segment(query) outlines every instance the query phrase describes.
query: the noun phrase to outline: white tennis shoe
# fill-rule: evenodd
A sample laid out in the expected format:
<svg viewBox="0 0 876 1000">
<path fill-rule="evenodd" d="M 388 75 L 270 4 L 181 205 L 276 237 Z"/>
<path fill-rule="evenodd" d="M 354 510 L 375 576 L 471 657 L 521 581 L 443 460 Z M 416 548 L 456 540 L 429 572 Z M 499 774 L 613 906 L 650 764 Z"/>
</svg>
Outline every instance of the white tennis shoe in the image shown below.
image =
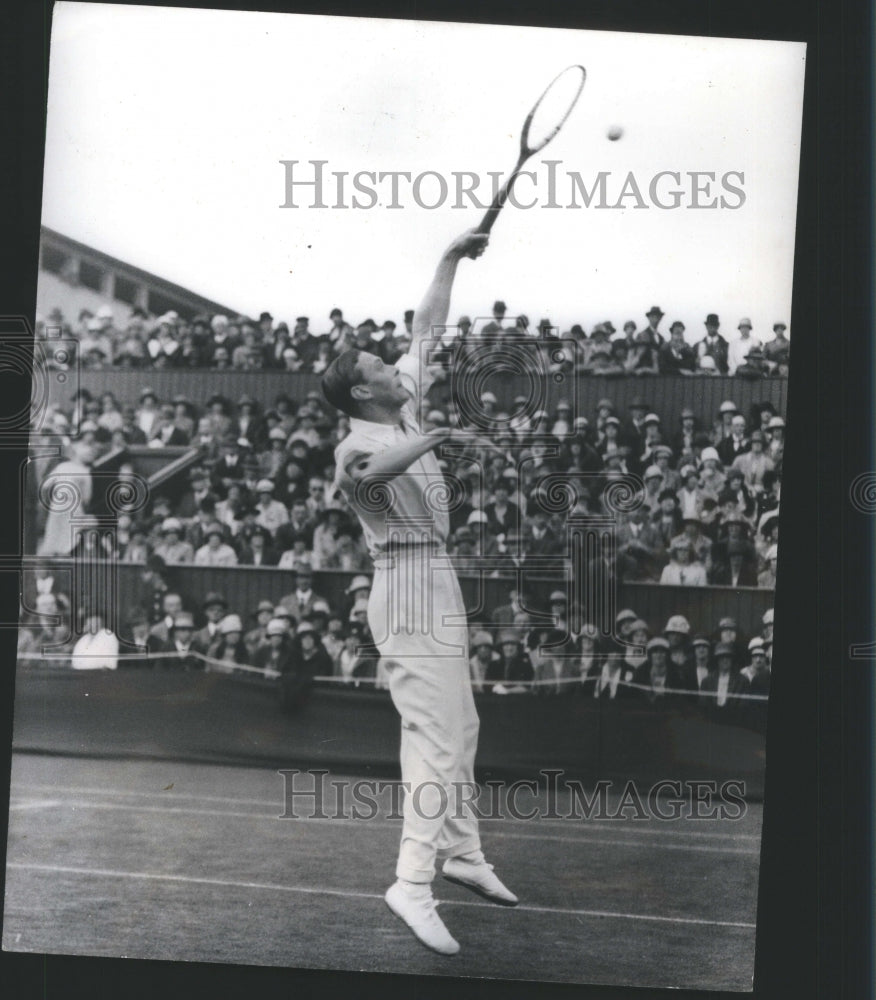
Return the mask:
<svg viewBox="0 0 876 1000">
<path fill-rule="evenodd" d="M 458 857 L 450 857 L 444 863 L 442 871 L 445 879 L 470 889 L 490 901 L 503 906 L 516 906 L 519 900 L 500 880 L 493 872 L 493 865 L 483 861 L 468 861 Z"/>
<path fill-rule="evenodd" d="M 460 949 L 458 942 L 452 937 L 436 911 L 436 903 L 428 886 L 424 887 L 425 891 L 412 895 L 397 881 L 386 891 L 385 900 L 392 913 L 404 921 L 417 938 L 426 946 L 439 954 L 448 955 L 456 954 Z"/>
</svg>

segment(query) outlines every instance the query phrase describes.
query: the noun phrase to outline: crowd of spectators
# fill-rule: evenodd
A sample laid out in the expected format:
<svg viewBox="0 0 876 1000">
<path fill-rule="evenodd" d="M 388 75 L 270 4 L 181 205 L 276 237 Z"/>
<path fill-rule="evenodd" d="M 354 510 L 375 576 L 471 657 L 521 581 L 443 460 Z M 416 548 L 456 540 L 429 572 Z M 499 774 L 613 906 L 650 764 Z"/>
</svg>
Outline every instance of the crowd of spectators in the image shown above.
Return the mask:
<svg viewBox="0 0 876 1000">
<path fill-rule="evenodd" d="M 270 399 L 178 396 L 165 400 L 145 384 L 135 404 L 121 403 L 110 390 L 94 396 L 84 389 L 43 416 L 42 444 L 57 444 L 63 460 L 52 460 L 49 447 L 34 453 L 30 465 L 31 486 L 43 499 L 50 480 L 76 479 L 79 529 L 71 531 L 71 511 L 45 502 L 31 505 L 37 552 L 48 559 L 23 607 L 19 649 L 26 655 L 54 646 L 77 668 L 132 666 L 179 670 L 222 669 L 280 679 L 291 703 L 304 697 L 314 677 L 333 677 L 336 683 L 387 686 L 366 620 L 371 564 L 355 514 L 334 489 L 334 449 L 349 431 L 349 418 L 333 410 L 318 391 Z M 617 617 L 617 640 L 604 640 L 554 587 L 569 576 L 569 526 L 610 515 L 617 525 L 614 550 L 588 551 L 604 579 L 678 586 L 775 587 L 785 423 L 771 402 L 756 403 L 745 413 L 729 398 L 713 414 L 685 408 L 672 425 L 638 396 L 621 412 L 609 398 L 599 398 L 584 416 L 560 398 L 550 411 L 527 412 L 528 400 L 520 396 L 503 412 L 494 393 L 484 390 L 478 429 L 493 445 L 442 453 L 440 461 L 450 487 L 448 549 L 460 573 L 506 579 L 541 578 L 546 601 L 540 616 L 524 610 L 516 593 L 471 633 L 471 682 L 480 693 L 574 694 L 602 699 L 699 700 L 718 712 L 748 704 L 747 695 L 768 693 L 773 612 L 764 617 L 762 634 L 743 638 L 736 623 L 722 618 L 697 635 L 682 614 L 648 624 L 629 609 Z M 265 313 L 257 324 L 214 317 L 187 324 L 172 316 L 152 325 L 137 315 L 122 334 L 104 309 L 78 332 L 83 365 L 240 368 L 320 372 L 341 347 L 356 346 L 392 361 L 406 348 L 412 314 L 398 335 L 393 323 L 348 325 L 336 309 L 331 332 L 315 338 L 302 316 L 291 334 Z M 787 374 L 787 343 L 781 323 L 773 347 L 755 342 L 745 321 L 738 339 L 722 345 L 716 317 L 708 317 L 706 338 L 687 345 L 676 322 L 665 342 L 657 329 L 663 313 L 654 307 L 642 332 L 629 322 L 621 337 L 605 322 L 585 337 L 579 326 L 569 333 L 581 345 L 573 369 L 597 374 L 732 373 L 751 376 L 751 364 L 774 376 Z M 139 585 L 122 628 L 109 629 L 99 606 L 73 612 L 50 568 L 51 557 L 98 555 L 138 566 Z M 89 479 L 94 465 L 113 453 L 124 454 L 114 478 L 119 484 L 136 474 L 137 448 L 194 448 L 197 454 L 179 478 L 150 493 L 145 504 L 115 502 L 113 532 L 88 532 L 88 521 L 105 512 L 105 494 Z M 222 594 L 188 595 L 173 577 L 185 565 L 210 567 L 259 566 L 290 570 L 290 591 L 277 603 L 265 598 L 249 609 Z M 495 303 L 492 321 L 473 331 L 465 319 L 438 365 L 443 371 L 481 339 L 494 344 L 530 336 L 525 316 L 506 325 L 502 303 Z M 419 413 L 423 429 L 461 425 L 460 408 L 447 379 L 438 378 Z M 353 576 L 342 601 L 330 601 L 313 590 L 314 573 L 334 570 Z M 621 514 L 608 500 L 612 483 L 629 482 L 629 474 L 642 478 L 638 505 Z M 559 505 L 544 481 L 556 474 L 574 487 Z M 553 335 L 544 322 L 534 333 L 541 340 Z"/>
<path fill-rule="evenodd" d="M 219 670 L 279 680 L 292 699 L 304 697 L 315 681 L 382 688 L 389 686 L 368 626 L 367 611 L 371 582 L 367 574 L 355 575 L 335 608 L 314 589 L 313 572 L 300 566 L 292 589 L 276 603 L 263 598 L 252 609 L 236 606 L 215 590 L 195 599 L 173 586 L 172 574 L 161 558 L 153 555 L 141 569 L 139 589 L 117 636 L 96 606 L 78 609 L 81 637 L 71 636 L 71 603 L 49 567 L 37 572 L 30 584 L 30 605 L 38 616 L 54 616 L 58 624 L 38 624 L 23 615 L 18 652 L 39 657 L 50 647 L 77 669 Z M 470 633 L 470 672 L 474 692 L 488 694 L 572 695 L 597 699 L 671 704 L 694 700 L 711 712 L 728 713 L 745 708 L 769 693 L 773 638 L 773 610 L 768 609 L 747 636 L 733 617 L 722 617 L 697 634 L 684 614 L 673 614 L 665 623 L 648 623 L 629 607 L 617 613 L 613 638 L 607 639 L 570 604 L 565 590 L 552 591 L 546 602 L 538 602 L 511 588 L 505 603 L 490 610 L 488 622 L 473 624 Z"/>
<path fill-rule="evenodd" d="M 474 447 L 440 458 L 451 488 L 449 550 L 460 572 L 500 577 L 537 564 L 549 576 L 561 571 L 569 551 L 568 523 L 607 513 L 616 518 L 616 554 L 599 571 L 622 582 L 774 588 L 785 424 L 770 402 L 757 403 L 745 414 L 729 399 L 710 415 L 683 408 L 676 426 L 670 426 L 639 397 L 631 399 L 626 412 L 617 412 L 610 399 L 599 399 L 588 416 L 572 417 L 570 404 L 560 399 L 552 413 L 498 412 L 496 396 L 487 390 L 480 400 L 493 448 Z M 334 490 L 334 448 L 349 431 L 349 418 L 332 410 L 316 390 L 297 400 L 283 393 L 268 406 L 246 395 L 235 402 L 216 394 L 201 404 L 182 396 L 162 401 L 150 387 L 143 387 L 137 405 L 121 405 L 109 390 L 98 398 L 81 389 L 66 413 L 57 408 L 45 417 L 67 457 L 59 466 L 36 455 L 30 469 L 36 485 L 73 475 L 84 485 L 81 515 L 101 502 L 88 483 L 88 470 L 102 455 L 136 446 L 187 446 L 198 450 L 183 487 L 153 492 L 145 509 L 119 512 L 117 533 L 100 544 L 115 546 L 111 557 L 128 563 L 158 554 L 169 564 L 273 566 L 291 570 L 303 562 L 318 570 L 369 571 L 371 564 L 356 517 Z M 41 505 L 38 552 L 44 555 L 82 554 L 88 542 L 71 534 L 69 512 L 43 514 Z M 458 408 L 438 383 L 430 392 L 421 415 L 424 430 L 460 422 Z M 642 479 L 641 506 L 621 515 L 608 507 L 606 488 L 632 473 Z M 561 510 L 545 483 L 558 475 L 574 487 Z M 120 465 L 120 480 L 135 472 L 132 459 Z"/>
<path fill-rule="evenodd" d="M 83 368 L 196 369 L 322 373 L 339 353 L 351 347 L 377 354 L 390 364 L 410 347 L 413 310 L 406 310 L 401 328 L 391 318 L 379 325 L 370 317 L 354 326 L 345 320 L 341 309 L 334 309 L 322 329 L 311 330 L 309 317 L 299 316 L 291 325 L 262 311 L 257 322 L 241 316 L 199 315 L 186 320 L 173 311 L 155 318 L 136 307 L 127 320 L 118 319 L 108 304 L 93 312 L 84 308 L 73 322 L 57 308 L 46 317 L 37 317 L 37 335 L 58 327 L 78 343 L 79 363 Z M 657 305 L 650 308 L 643 323 L 627 320 L 620 331 L 608 320 L 594 324 L 588 334 L 579 323 L 563 332 L 546 318 L 533 326 L 526 315 L 509 316 L 504 302 L 495 301 L 491 317 L 482 320 L 461 316 L 447 336 L 461 352 L 484 341 L 497 345 L 528 339 L 574 342 L 573 356 L 565 362 L 575 372 L 608 376 L 664 374 L 693 375 L 729 375 L 752 379 L 787 376 L 790 346 L 785 322 L 774 322 L 769 339 L 754 334 L 751 319 L 741 318 L 733 335 L 722 335 L 720 318 L 712 312 L 705 317 L 699 333 L 688 332 L 684 323 L 675 319 L 666 332 L 659 330 L 665 314 Z"/>
</svg>

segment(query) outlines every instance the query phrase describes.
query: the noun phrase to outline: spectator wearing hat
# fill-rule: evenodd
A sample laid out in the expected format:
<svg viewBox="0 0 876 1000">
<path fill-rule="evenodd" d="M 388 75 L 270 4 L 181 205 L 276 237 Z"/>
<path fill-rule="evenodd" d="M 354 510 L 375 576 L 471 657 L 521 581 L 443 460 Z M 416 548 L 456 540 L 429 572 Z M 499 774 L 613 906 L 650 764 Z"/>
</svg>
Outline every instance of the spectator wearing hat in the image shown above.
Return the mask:
<svg viewBox="0 0 876 1000">
<path fill-rule="evenodd" d="M 693 549 L 686 537 L 682 535 L 674 538 L 671 543 L 669 553 L 671 561 L 663 568 L 660 579 L 661 584 L 681 586 L 705 586 L 708 582 L 705 568 L 700 562 L 693 558 Z"/>
<path fill-rule="evenodd" d="M 647 341 L 651 343 L 658 348 L 666 342 L 665 338 L 659 331 L 659 326 L 662 319 L 665 314 L 658 305 L 652 305 L 645 315 L 648 323 L 637 336 L 647 338 Z"/>
<path fill-rule="evenodd" d="M 578 681 L 574 658 L 568 655 L 567 636 L 560 630 L 553 628 L 538 627 L 531 629 L 526 641 L 536 683 L 535 693 L 541 696 L 571 694 L 573 690 L 572 681 Z"/>
<path fill-rule="evenodd" d="M 721 494 L 732 495 L 735 499 L 737 512 L 744 518 L 753 525 L 756 512 L 755 500 L 745 484 L 744 474 L 741 469 L 732 466 L 725 472 L 725 484 Z"/>
<path fill-rule="evenodd" d="M 266 644 L 266 626 L 274 618 L 273 611 L 274 607 L 273 602 L 267 599 L 262 599 L 258 604 L 252 616 L 255 620 L 255 626 L 244 634 L 244 641 L 250 662 L 254 662 L 253 658 L 258 650 Z M 288 633 L 288 623 L 281 622 L 284 627 L 284 631 Z"/>
<path fill-rule="evenodd" d="M 768 662 L 763 638 L 755 637 L 749 641 L 748 648 L 750 663 L 741 670 L 741 674 L 748 680 L 750 693 L 768 696 L 770 684 L 770 666 Z"/>
<path fill-rule="evenodd" d="M 696 635 L 693 640 L 691 646 L 693 657 L 693 663 L 692 680 L 694 685 L 693 690 L 700 691 L 705 680 L 711 673 L 713 668 L 712 659 L 712 645 L 708 638 L 702 635 Z"/>
<path fill-rule="evenodd" d="M 135 413 L 136 424 L 144 435 L 147 440 L 152 437 L 154 429 L 160 420 L 160 409 L 157 394 L 150 388 L 144 386 L 139 395 L 139 403 Z"/>
<path fill-rule="evenodd" d="M 711 569 L 713 561 L 713 551 L 714 547 L 712 539 L 704 532 L 701 520 L 695 515 L 689 515 L 682 518 L 682 534 L 690 544 L 694 558 L 704 566 L 708 575 Z M 680 536 L 675 536 L 669 542 L 669 546 Z"/>
<path fill-rule="evenodd" d="M 244 477 L 243 463 L 237 439 L 231 436 L 220 438 L 220 454 L 211 471 L 211 488 L 220 496 L 224 496 L 231 482 L 240 482 Z"/>
<path fill-rule="evenodd" d="M 282 597 L 280 601 L 299 622 L 310 615 L 315 601 L 325 601 L 324 597 L 313 590 L 313 570 L 309 563 L 300 563 L 296 570 L 296 586 L 295 590 Z"/>
<path fill-rule="evenodd" d="M 175 327 L 167 316 L 159 318 L 156 326 L 146 344 L 147 353 L 152 367 L 156 369 L 163 369 L 180 367 L 181 355 L 180 344 L 177 338 Z"/>
<path fill-rule="evenodd" d="M 333 665 L 330 657 L 313 623 L 309 619 L 300 622 L 296 629 L 295 641 L 299 658 L 298 671 L 299 675 L 309 690 L 315 677 L 327 677 L 333 675 Z"/>
<path fill-rule="evenodd" d="M 593 688 L 593 697 L 605 700 L 626 700 L 637 697 L 638 692 L 630 686 L 647 663 L 646 647 L 649 639 L 649 630 L 646 623 L 631 611 L 623 611 L 618 616 L 626 631 L 624 636 L 625 644 L 617 647 L 614 654 L 605 658 Z"/>
<path fill-rule="evenodd" d="M 766 563 L 766 568 L 757 575 L 757 586 L 764 589 L 775 589 L 776 583 L 777 559 L 777 544 L 773 543 L 765 551 L 764 556 Z"/>
<path fill-rule="evenodd" d="M 211 367 L 216 367 L 217 354 L 221 350 L 224 354 L 228 361 L 233 352 L 242 342 L 237 328 L 232 326 L 226 316 L 217 313 L 210 321 L 210 330 L 204 343 L 206 363 Z"/>
<path fill-rule="evenodd" d="M 724 616 L 719 620 L 716 632 L 716 643 L 723 643 L 731 648 L 733 655 L 733 663 L 734 669 L 739 669 L 746 661 L 746 653 L 747 647 L 746 642 L 740 632 L 737 620 L 731 616 Z"/>
<path fill-rule="evenodd" d="M 754 348 L 760 349 L 763 345 L 760 340 L 752 336 L 752 324 L 749 318 L 745 317 L 740 320 L 737 328 L 739 336 L 730 342 L 728 350 L 728 374 L 732 376 L 737 373 L 738 369 L 745 364 L 748 353 Z"/>
<path fill-rule="evenodd" d="M 510 500 L 511 491 L 517 487 L 517 470 L 513 468 L 504 469 L 493 489 L 493 500 L 484 507 L 484 513 L 487 518 L 487 527 L 493 536 L 505 535 L 510 531 L 519 531 L 521 520 L 520 508 Z"/>
<path fill-rule="evenodd" d="M 195 552 L 193 561 L 195 565 L 216 567 L 225 566 L 234 566 L 238 564 L 238 558 L 234 549 L 224 541 L 224 533 L 223 528 L 217 521 L 209 524 L 204 528 L 205 544 L 201 545 Z"/>
<path fill-rule="evenodd" d="M 321 640 L 331 659 L 334 676 L 340 676 L 340 657 L 344 647 L 344 620 L 341 614 L 330 611 L 327 617 L 325 634 L 321 636 Z"/>
<path fill-rule="evenodd" d="M 778 542 L 779 526 L 779 512 L 777 508 L 765 512 L 760 518 L 755 539 L 755 546 L 758 562 L 758 569 L 762 570 L 767 568 L 766 554 L 769 548 Z"/>
<path fill-rule="evenodd" d="M 258 499 L 255 505 L 256 523 L 267 530 L 273 537 L 281 526 L 289 522 L 289 513 L 285 505 L 273 497 L 275 485 L 271 479 L 262 479 L 257 482 L 256 489 Z"/>
<path fill-rule="evenodd" d="M 720 405 L 714 422 L 712 435 L 713 441 L 717 444 L 732 434 L 732 423 L 734 418 L 739 412 L 737 405 L 731 400 L 724 400 Z"/>
<path fill-rule="evenodd" d="M 371 561 L 364 544 L 363 538 L 349 522 L 345 521 L 339 529 L 334 552 L 325 559 L 322 569 L 337 570 L 346 573 L 371 569 Z"/>
<path fill-rule="evenodd" d="M 725 485 L 725 479 L 718 453 L 714 447 L 709 446 L 703 449 L 700 456 L 700 487 L 704 494 L 710 496 L 717 502 L 718 497 Z"/>
<path fill-rule="evenodd" d="M 252 521 L 253 501 L 243 482 L 232 482 L 228 487 L 225 499 L 216 503 L 214 511 L 216 520 L 227 527 L 231 535 L 235 537 L 240 536 L 242 530 L 249 520 Z"/>
<path fill-rule="evenodd" d="M 705 318 L 706 336 L 696 344 L 696 353 L 699 360 L 707 356 L 712 358 L 715 366 L 720 374 L 728 374 L 728 363 L 729 345 L 727 341 L 719 332 L 720 321 L 716 314 L 711 313 Z"/>
<path fill-rule="evenodd" d="M 289 521 L 277 531 L 281 539 L 286 538 L 291 539 L 300 535 L 307 540 L 307 547 L 311 548 L 313 544 L 313 533 L 316 527 L 316 517 L 310 513 L 303 491 L 297 493 L 292 493 L 289 501 Z M 291 494 L 283 493 L 284 498 L 288 498 Z"/>
<path fill-rule="evenodd" d="M 619 365 L 617 361 L 618 355 L 613 355 L 614 345 L 610 341 L 610 334 L 614 331 L 614 327 L 609 324 L 599 323 L 594 326 L 591 332 L 590 338 L 581 345 L 583 349 L 579 370 L 597 375 L 622 374 L 624 370 L 623 365 Z"/>
<path fill-rule="evenodd" d="M 662 444 L 661 423 L 660 417 L 656 413 L 648 412 L 641 423 L 644 433 L 641 444 L 642 450 L 635 458 L 634 464 L 637 471 L 654 463 L 655 450 Z"/>
<path fill-rule="evenodd" d="M 635 396 L 628 405 L 628 420 L 622 431 L 623 442 L 629 445 L 632 454 L 640 455 L 644 449 L 645 431 L 645 421 L 650 412 L 649 406 L 641 396 Z"/>
<path fill-rule="evenodd" d="M 54 482 L 60 487 L 71 486 L 74 504 L 72 509 L 49 509 L 44 525 L 43 535 L 36 554 L 43 556 L 68 556 L 74 553 L 84 530 L 93 524 L 92 507 L 94 496 L 91 468 L 97 454 L 94 446 L 84 435 L 78 439 L 72 439 L 65 450 L 67 456 L 52 468 L 46 482 Z M 75 526 L 70 520 L 75 517 Z"/>
<path fill-rule="evenodd" d="M 679 614 L 670 616 L 664 629 L 664 634 L 669 644 L 668 657 L 669 664 L 678 679 L 680 686 L 685 689 L 696 690 L 694 656 L 691 645 L 691 625 L 685 616 Z"/>
<path fill-rule="evenodd" d="M 153 426 L 153 430 L 148 442 L 150 447 L 178 447 L 188 445 L 191 436 L 188 430 L 189 421 L 185 414 L 172 403 L 165 403 L 160 407 L 159 418 Z"/>
<path fill-rule="evenodd" d="M 651 523 L 660 538 L 662 547 L 669 552 L 670 542 L 681 533 L 683 524 L 678 498 L 675 492 L 671 489 L 663 487 L 658 496 L 658 506 L 651 516 Z"/>
<path fill-rule="evenodd" d="M 203 669 L 203 661 L 193 654 L 198 651 L 194 639 L 194 619 L 191 613 L 179 610 L 174 616 L 166 639 L 161 640 L 149 647 L 150 657 L 155 669 L 192 671 Z"/>
<path fill-rule="evenodd" d="M 659 348 L 657 361 L 660 373 L 667 375 L 690 375 L 694 373 L 696 360 L 693 348 L 687 344 L 684 338 L 685 325 L 679 321 L 674 321 L 670 327 L 670 340 Z"/>
<path fill-rule="evenodd" d="M 787 376 L 789 360 L 790 343 L 786 335 L 786 323 L 778 322 L 773 325 L 774 339 L 766 343 L 763 349 L 766 362 L 770 373 L 781 376 Z"/>
<path fill-rule="evenodd" d="M 700 688 L 700 704 L 712 715 L 720 717 L 725 714 L 732 716 L 739 712 L 744 705 L 744 700 L 738 697 L 749 693 L 748 679 L 735 668 L 734 646 L 719 641 L 714 650 L 715 668 L 703 682 Z"/>
<path fill-rule="evenodd" d="M 751 493 L 758 494 L 762 492 L 765 472 L 775 469 L 775 463 L 766 453 L 764 448 L 765 440 L 763 432 L 759 429 L 752 432 L 749 441 L 750 449 L 737 456 L 733 459 L 732 466 L 742 472 L 745 485 Z"/>
<path fill-rule="evenodd" d="M 243 438 L 249 442 L 253 448 L 260 451 L 268 444 L 267 431 L 264 421 L 260 415 L 258 402 L 247 394 L 238 399 L 236 418 L 233 425 L 232 433 L 239 439 Z"/>
<path fill-rule="evenodd" d="M 217 636 L 219 623 L 226 615 L 228 611 L 227 600 L 219 593 L 214 591 L 207 594 L 201 603 L 201 610 L 206 620 L 205 625 L 193 634 L 193 647 L 195 651 L 205 654 Z"/>
<path fill-rule="evenodd" d="M 676 493 L 681 486 L 681 478 L 678 472 L 671 467 L 673 456 L 672 450 L 668 445 L 660 443 L 651 449 L 651 458 L 649 464 L 655 464 L 661 471 L 663 479 L 662 484 L 664 489 L 669 489 Z"/>
<path fill-rule="evenodd" d="M 660 509 L 660 496 L 663 489 L 663 479 L 662 472 L 658 466 L 651 465 L 644 469 L 642 476 L 645 486 L 643 497 L 643 505 L 647 510 L 650 516 L 654 514 Z"/>
<path fill-rule="evenodd" d="M 317 517 L 317 523 L 313 533 L 312 549 L 313 553 L 312 565 L 315 570 L 321 570 L 327 568 L 333 561 L 338 545 L 338 538 L 343 528 L 349 530 L 347 519 L 341 509 L 336 507 L 331 507 L 320 512 Z"/>
<path fill-rule="evenodd" d="M 486 680 L 494 682 L 491 689 L 493 694 L 524 693 L 530 689 L 526 686 L 533 678 L 532 663 L 523 651 L 523 644 L 519 633 L 512 629 L 505 629 L 499 632 L 497 656 L 492 657 L 487 669 Z"/>
<path fill-rule="evenodd" d="M 263 640 L 258 647 L 251 651 L 250 656 L 252 665 L 263 672 L 267 679 L 275 679 L 295 672 L 295 652 L 293 646 L 293 640 L 287 621 L 281 618 L 269 618 L 263 629 L 264 635 Z"/>
<path fill-rule="evenodd" d="M 234 671 L 235 667 L 242 665 L 246 666 L 248 658 L 247 650 L 243 638 L 243 625 L 239 615 L 231 613 L 223 617 L 218 624 L 214 638 L 206 654 L 208 660 L 219 661 L 218 663 L 204 663 L 207 671 L 222 669 Z"/>
<path fill-rule="evenodd" d="M 609 457 L 618 454 L 622 445 L 621 434 L 621 420 L 613 414 L 609 414 L 602 422 L 602 428 L 601 437 L 596 446 L 596 451 L 603 461 Z"/>
<path fill-rule="evenodd" d="M 634 375 L 659 375 L 659 352 L 665 344 L 665 338 L 654 328 L 650 325 L 635 335 L 627 363 L 627 370 Z M 618 342 L 626 344 L 626 339 Z"/>
<path fill-rule="evenodd" d="M 669 644 L 666 638 L 658 636 L 649 640 L 646 645 L 646 661 L 638 669 L 632 682 L 637 686 L 633 690 L 638 700 L 643 701 L 653 706 L 668 707 L 676 703 L 679 699 L 680 679 L 669 661 Z"/>
<path fill-rule="evenodd" d="M 759 347 L 752 347 L 748 352 L 746 356 L 745 362 L 736 369 L 735 376 L 739 378 L 754 379 L 754 380 L 766 378 L 769 373 L 764 360 L 763 350 Z"/>
<path fill-rule="evenodd" d="M 746 433 L 746 419 L 742 414 L 734 413 L 730 421 L 730 434 L 718 442 L 716 449 L 721 462 L 726 466 L 732 465 L 736 458 L 750 451 L 750 441 Z"/>
<path fill-rule="evenodd" d="M 243 530 L 241 534 L 243 543 L 240 547 L 238 555 L 238 561 L 240 565 L 260 567 L 261 566 L 276 566 L 279 556 L 273 544 L 273 539 L 268 529 L 261 525 L 256 524 Z"/>
<path fill-rule="evenodd" d="M 697 418 L 694 410 L 689 407 L 684 407 L 681 412 L 679 418 L 680 429 L 671 437 L 670 443 L 674 454 L 679 455 L 693 452 L 696 434 L 699 430 Z"/>
<path fill-rule="evenodd" d="M 295 570 L 303 563 L 312 566 L 312 551 L 310 547 L 312 539 L 312 529 L 307 529 L 296 531 L 289 530 L 289 524 L 278 530 L 277 541 L 278 546 L 283 548 L 278 564 L 279 568 Z"/>
<path fill-rule="evenodd" d="M 167 517 L 162 521 L 161 528 L 162 541 L 156 545 L 154 550 L 157 555 L 161 556 L 168 565 L 192 563 L 194 556 L 194 550 L 190 543 L 182 538 L 183 527 L 181 521 L 175 517 Z"/>
<path fill-rule="evenodd" d="M 666 547 L 658 527 L 651 518 L 647 507 L 641 506 L 619 517 L 616 529 L 616 549 L 618 565 L 618 574 L 624 581 L 658 581 L 662 567 L 666 560 Z"/>
<path fill-rule="evenodd" d="M 472 688 L 475 693 L 491 693 L 491 685 L 485 685 L 491 665 L 496 657 L 492 635 L 486 631 L 476 631 L 470 641 L 471 654 L 469 663 Z"/>
<path fill-rule="evenodd" d="M 309 332 L 309 318 L 304 316 L 298 316 L 296 320 L 291 339 L 290 345 L 297 353 L 301 363 L 300 371 L 311 372 L 319 353 L 319 340 Z"/>
<path fill-rule="evenodd" d="M 781 416 L 774 416 L 769 421 L 767 427 L 767 431 L 769 435 L 769 442 L 767 446 L 767 453 L 776 466 L 781 462 L 784 450 L 784 442 L 785 422 Z"/>
<path fill-rule="evenodd" d="M 267 450 L 262 451 L 258 457 L 259 471 L 260 478 L 275 480 L 283 475 L 283 470 L 289 458 L 286 449 L 286 432 L 279 425 L 271 428 L 267 435 Z"/>
</svg>

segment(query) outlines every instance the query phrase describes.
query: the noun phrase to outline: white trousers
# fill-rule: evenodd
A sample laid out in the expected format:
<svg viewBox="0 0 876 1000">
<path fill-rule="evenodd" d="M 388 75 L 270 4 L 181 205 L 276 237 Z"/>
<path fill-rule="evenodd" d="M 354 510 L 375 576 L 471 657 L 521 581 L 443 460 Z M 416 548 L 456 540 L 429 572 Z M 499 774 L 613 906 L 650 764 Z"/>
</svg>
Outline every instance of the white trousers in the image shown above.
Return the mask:
<svg viewBox="0 0 876 1000">
<path fill-rule="evenodd" d="M 375 573 L 368 609 L 369 624 L 389 679 L 390 694 L 401 717 L 401 775 L 405 790 L 401 842 L 396 875 L 412 882 L 427 883 L 434 878 L 436 859 L 455 856 L 480 849 L 477 818 L 472 803 L 475 797 L 474 766 L 479 724 L 471 687 L 468 658 L 468 635 L 463 598 L 453 565 L 443 551 L 414 547 L 375 560 Z"/>
</svg>

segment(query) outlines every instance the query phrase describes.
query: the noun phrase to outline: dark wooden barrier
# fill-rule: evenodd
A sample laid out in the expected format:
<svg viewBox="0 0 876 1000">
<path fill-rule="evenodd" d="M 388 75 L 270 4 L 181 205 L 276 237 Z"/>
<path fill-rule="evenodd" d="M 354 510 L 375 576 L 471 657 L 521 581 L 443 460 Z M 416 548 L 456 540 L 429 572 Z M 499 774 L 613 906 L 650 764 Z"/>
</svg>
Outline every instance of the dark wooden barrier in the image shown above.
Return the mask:
<svg viewBox="0 0 876 1000">
<path fill-rule="evenodd" d="M 317 689 L 305 709 L 294 717 L 282 713 L 273 683 L 210 673 L 177 673 L 121 667 L 113 673 L 65 671 L 39 665 L 18 666 L 13 746 L 15 750 L 135 758 L 153 757 L 288 768 L 327 767 L 350 773 L 398 773 L 399 720 L 387 693 L 345 688 Z M 577 696 L 476 695 L 481 722 L 477 774 L 480 781 L 495 776 L 536 776 L 543 769 L 562 769 L 567 777 L 585 781 L 636 782 L 641 795 L 655 781 L 734 780 L 743 781 L 749 800 L 763 795 L 764 735 L 739 719 L 733 724 L 710 720 L 693 705 L 661 710 L 629 703 L 609 705 Z"/>
<path fill-rule="evenodd" d="M 634 583 L 620 585 L 616 595 L 616 609 L 631 608 L 656 631 L 662 631 L 669 617 L 676 613 L 688 617 L 694 632 L 712 633 L 723 616 L 736 617 L 743 634 L 760 634 L 762 614 L 774 603 L 774 591 L 747 588 L 707 587 L 681 587 Z M 235 567 L 223 568 L 180 566 L 171 569 L 169 583 L 181 592 L 188 607 L 199 613 L 201 600 L 209 591 L 219 591 L 225 596 L 234 611 L 244 616 L 254 612 L 260 600 L 269 599 L 275 603 L 294 589 L 294 573 L 276 568 Z M 494 608 L 507 603 L 512 581 L 489 579 L 481 581 L 463 577 L 461 583 L 469 612 L 476 607 L 476 594 L 482 592 L 485 614 L 470 614 L 471 625 L 487 623 Z M 137 599 L 142 566 L 122 563 L 100 578 L 118 587 L 117 601 L 110 602 L 126 613 Z M 327 571 L 314 574 L 313 590 L 327 599 L 333 610 L 346 611 L 352 602 L 345 592 L 355 574 Z M 533 586 L 533 604 L 545 607 L 550 591 L 557 588 L 556 581 L 543 581 Z M 73 560 L 51 560 L 60 580 L 72 579 Z"/>
<path fill-rule="evenodd" d="M 596 402 L 604 397 L 612 400 L 619 413 L 626 415 L 629 401 L 640 395 L 670 428 L 677 426 L 681 409 L 689 406 L 706 422 L 711 422 L 723 400 L 731 399 L 746 416 L 753 403 L 770 401 L 780 414 L 785 414 L 787 379 L 767 379 L 756 381 L 726 377 L 675 377 L 665 376 L 612 378 L 581 376 L 559 384 L 547 379 L 545 403 L 551 408 L 561 397 L 570 400 L 580 414 L 592 419 Z M 114 370 L 95 372 L 83 371 L 79 377 L 81 386 L 95 395 L 111 390 L 122 404 L 136 404 L 142 389 L 147 386 L 153 389 L 163 401 L 180 394 L 201 403 L 217 392 L 234 403 L 245 394 L 251 396 L 267 407 L 272 405 L 279 394 L 287 394 L 296 401 L 303 401 L 309 391 L 320 391 L 320 377 L 315 375 L 274 372 L 159 371 Z M 521 377 L 504 376 L 489 385 L 499 398 L 501 407 L 510 408 L 515 395 L 530 395 L 529 381 Z M 71 396 L 67 393 L 58 398 L 66 406 Z"/>
</svg>

